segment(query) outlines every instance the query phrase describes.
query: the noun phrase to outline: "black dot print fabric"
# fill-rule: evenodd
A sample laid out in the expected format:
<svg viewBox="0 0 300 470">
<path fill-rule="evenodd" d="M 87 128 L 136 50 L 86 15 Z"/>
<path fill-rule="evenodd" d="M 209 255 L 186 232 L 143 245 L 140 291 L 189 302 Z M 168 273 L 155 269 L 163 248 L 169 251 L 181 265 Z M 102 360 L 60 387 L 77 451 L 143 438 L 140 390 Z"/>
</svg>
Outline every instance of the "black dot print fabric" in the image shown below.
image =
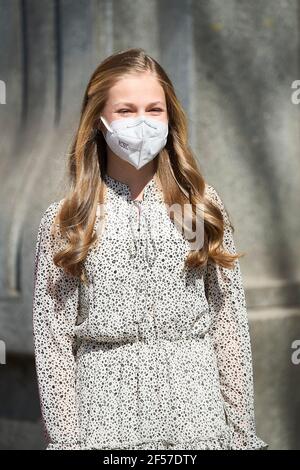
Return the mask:
<svg viewBox="0 0 300 470">
<path fill-rule="evenodd" d="M 38 230 L 35 258 L 33 309 L 34 349 L 42 415 L 48 443 L 46 450 L 72 449 L 263 449 L 269 446 L 255 434 L 252 358 L 246 304 L 239 262 L 232 271 L 210 263 L 204 268 L 184 269 L 184 260 L 190 249 L 190 244 L 171 220 L 154 176 L 145 187 L 142 200 L 132 200 L 129 186 L 105 174 L 107 192 L 104 217 L 99 204 L 94 228 L 100 239 L 90 250 L 84 264 L 88 285 L 53 264 L 53 255 L 60 247 L 60 237 L 52 234 L 50 229 L 62 201 L 53 202 L 43 213 Z M 224 247 L 235 254 L 235 246 L 224 205 L 214 187 L 206 184 L 207 195 L 220 207 L 225 218 Z"/>
</svg>

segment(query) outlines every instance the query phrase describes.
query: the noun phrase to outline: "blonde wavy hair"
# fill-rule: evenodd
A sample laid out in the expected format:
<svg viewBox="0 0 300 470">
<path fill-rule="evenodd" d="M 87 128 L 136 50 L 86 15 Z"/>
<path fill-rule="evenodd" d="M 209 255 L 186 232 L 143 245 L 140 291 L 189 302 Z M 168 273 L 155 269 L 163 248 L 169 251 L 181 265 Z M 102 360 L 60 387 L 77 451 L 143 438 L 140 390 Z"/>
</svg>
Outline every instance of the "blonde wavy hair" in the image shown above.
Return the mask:
<svg viewBox="0 0 300 470">
<path fill-rule="evenodd" d="M 106 143 L 103 135 L 99 128 L 99 118 L 107 100 L 109 89 L 126 74 L 136 74 L 150 71 L 157 79 L 164 90 L 169 120 L 169 131 L 166 147 L 154 158 L 157 160 L 156 173 L 165 203 L 169 205 L 178 204 L 182 206 L 189 203 L 192 210 L 192 218 L 196 217 L 195 206 L 199 203 L 204 210 L 204 235 L 201 249 L 191 250 L 185 261 L 185 267 L 203 267 L 209 260 L 226 268 L 233 268 L 235 260 L 244 254 L 227 253 L 222 247 L 225 223 L 221 208 L 205 194 L 205 182 L 188 142 L 187 117 L 175 93 L 174 87 L 163 68 L 141 48 L 133 48 L 123 51 L 119 51 L 108 57 L 97 67 L 90 78 L 84 94 L 79 125 L 72 142 L 68 160 L 69 190 L 56 217 L 56 224 L 59 228 L 62 237 L 67 242 L 63 249 L 55 254 L 53 260 L 56 266 L 60 266 L 67 272 L 86 282 L 83 264 L 89 250 L 97 240 L 97 234 L 94 230 L 98 203 L 104 204 L 105 196 L 105 184 L 103 178 L 106 172 L 107 160 Z M 170 219 L 175 215 L 170 210 Z"/>
</svg>

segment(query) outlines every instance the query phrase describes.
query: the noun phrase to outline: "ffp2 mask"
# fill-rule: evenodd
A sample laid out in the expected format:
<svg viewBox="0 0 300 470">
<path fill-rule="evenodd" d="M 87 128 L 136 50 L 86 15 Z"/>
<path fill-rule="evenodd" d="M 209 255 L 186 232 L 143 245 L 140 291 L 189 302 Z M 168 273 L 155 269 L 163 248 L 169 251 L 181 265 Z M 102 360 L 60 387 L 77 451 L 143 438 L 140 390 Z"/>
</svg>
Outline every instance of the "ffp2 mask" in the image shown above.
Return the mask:
<svg viewBox="0 0 300 470">
<path fill-rule="evenodd" d="M 107 144 L 116 155 L 133 165 L 137 169 L 139 169 L 153 159 L 164 147 L 167 141 L 168 129 L 168 123 L 141 115 L 143 116 L 132 118 L 125 118 L 114 120 L 109 124 L 106 119 L 102 116 L 100 118 L 106 127 L 106 131 L 104 136 Z"/>
</svg>

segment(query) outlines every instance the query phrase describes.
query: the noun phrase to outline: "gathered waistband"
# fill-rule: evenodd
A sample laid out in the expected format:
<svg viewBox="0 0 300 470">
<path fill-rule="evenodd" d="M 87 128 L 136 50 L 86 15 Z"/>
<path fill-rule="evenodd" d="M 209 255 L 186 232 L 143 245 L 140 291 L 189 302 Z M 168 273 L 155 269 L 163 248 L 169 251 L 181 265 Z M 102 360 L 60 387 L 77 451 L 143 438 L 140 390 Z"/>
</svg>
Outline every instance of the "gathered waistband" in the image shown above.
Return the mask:
<svg viewBox="0 0 300 470">
<path fill-rule="evenodd" d="M 126 348 L 144 346 L 157 346 L 166 344 L 171 343 L 184 343 L 198 341 L 202 341 L 208 338 L 209 334 L 208 331 L 202 333 L 202 335 L 173 338 L 159 338 L 147 339 L 139 338 L 130 340 L 130 339 L 121 340 L 115 341 L 99 341 L 88 339 L 82 338 L 79 345 L 77 349 L 77 356 L 84 352 L 89 351 L 98 351 L 100 350 L 105 351 L 120 348 Z"/>
</svg>

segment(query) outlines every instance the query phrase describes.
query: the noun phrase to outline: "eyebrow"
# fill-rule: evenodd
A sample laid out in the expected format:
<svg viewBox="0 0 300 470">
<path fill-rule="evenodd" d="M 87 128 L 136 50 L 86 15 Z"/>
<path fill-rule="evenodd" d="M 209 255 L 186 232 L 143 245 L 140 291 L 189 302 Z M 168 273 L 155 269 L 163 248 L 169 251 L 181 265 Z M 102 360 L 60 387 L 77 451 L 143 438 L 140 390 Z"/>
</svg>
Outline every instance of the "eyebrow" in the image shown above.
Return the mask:
<svg viewBox="0 0 300 470">
<path fill-rule="evenodd" d="M 127 106 L 134 106 L 134 103 L 126 102 L 116 102 L 118 103 L 114 103 L 113 106 L 116 106 L 121 104 Z M 160 101 L 156 101 L 156 102 L 151 103 L 150 102 L 148 106 L 152 106 L 160 103 L 160 104 L 164 106 L 164 103 Z"/>
</svg>

